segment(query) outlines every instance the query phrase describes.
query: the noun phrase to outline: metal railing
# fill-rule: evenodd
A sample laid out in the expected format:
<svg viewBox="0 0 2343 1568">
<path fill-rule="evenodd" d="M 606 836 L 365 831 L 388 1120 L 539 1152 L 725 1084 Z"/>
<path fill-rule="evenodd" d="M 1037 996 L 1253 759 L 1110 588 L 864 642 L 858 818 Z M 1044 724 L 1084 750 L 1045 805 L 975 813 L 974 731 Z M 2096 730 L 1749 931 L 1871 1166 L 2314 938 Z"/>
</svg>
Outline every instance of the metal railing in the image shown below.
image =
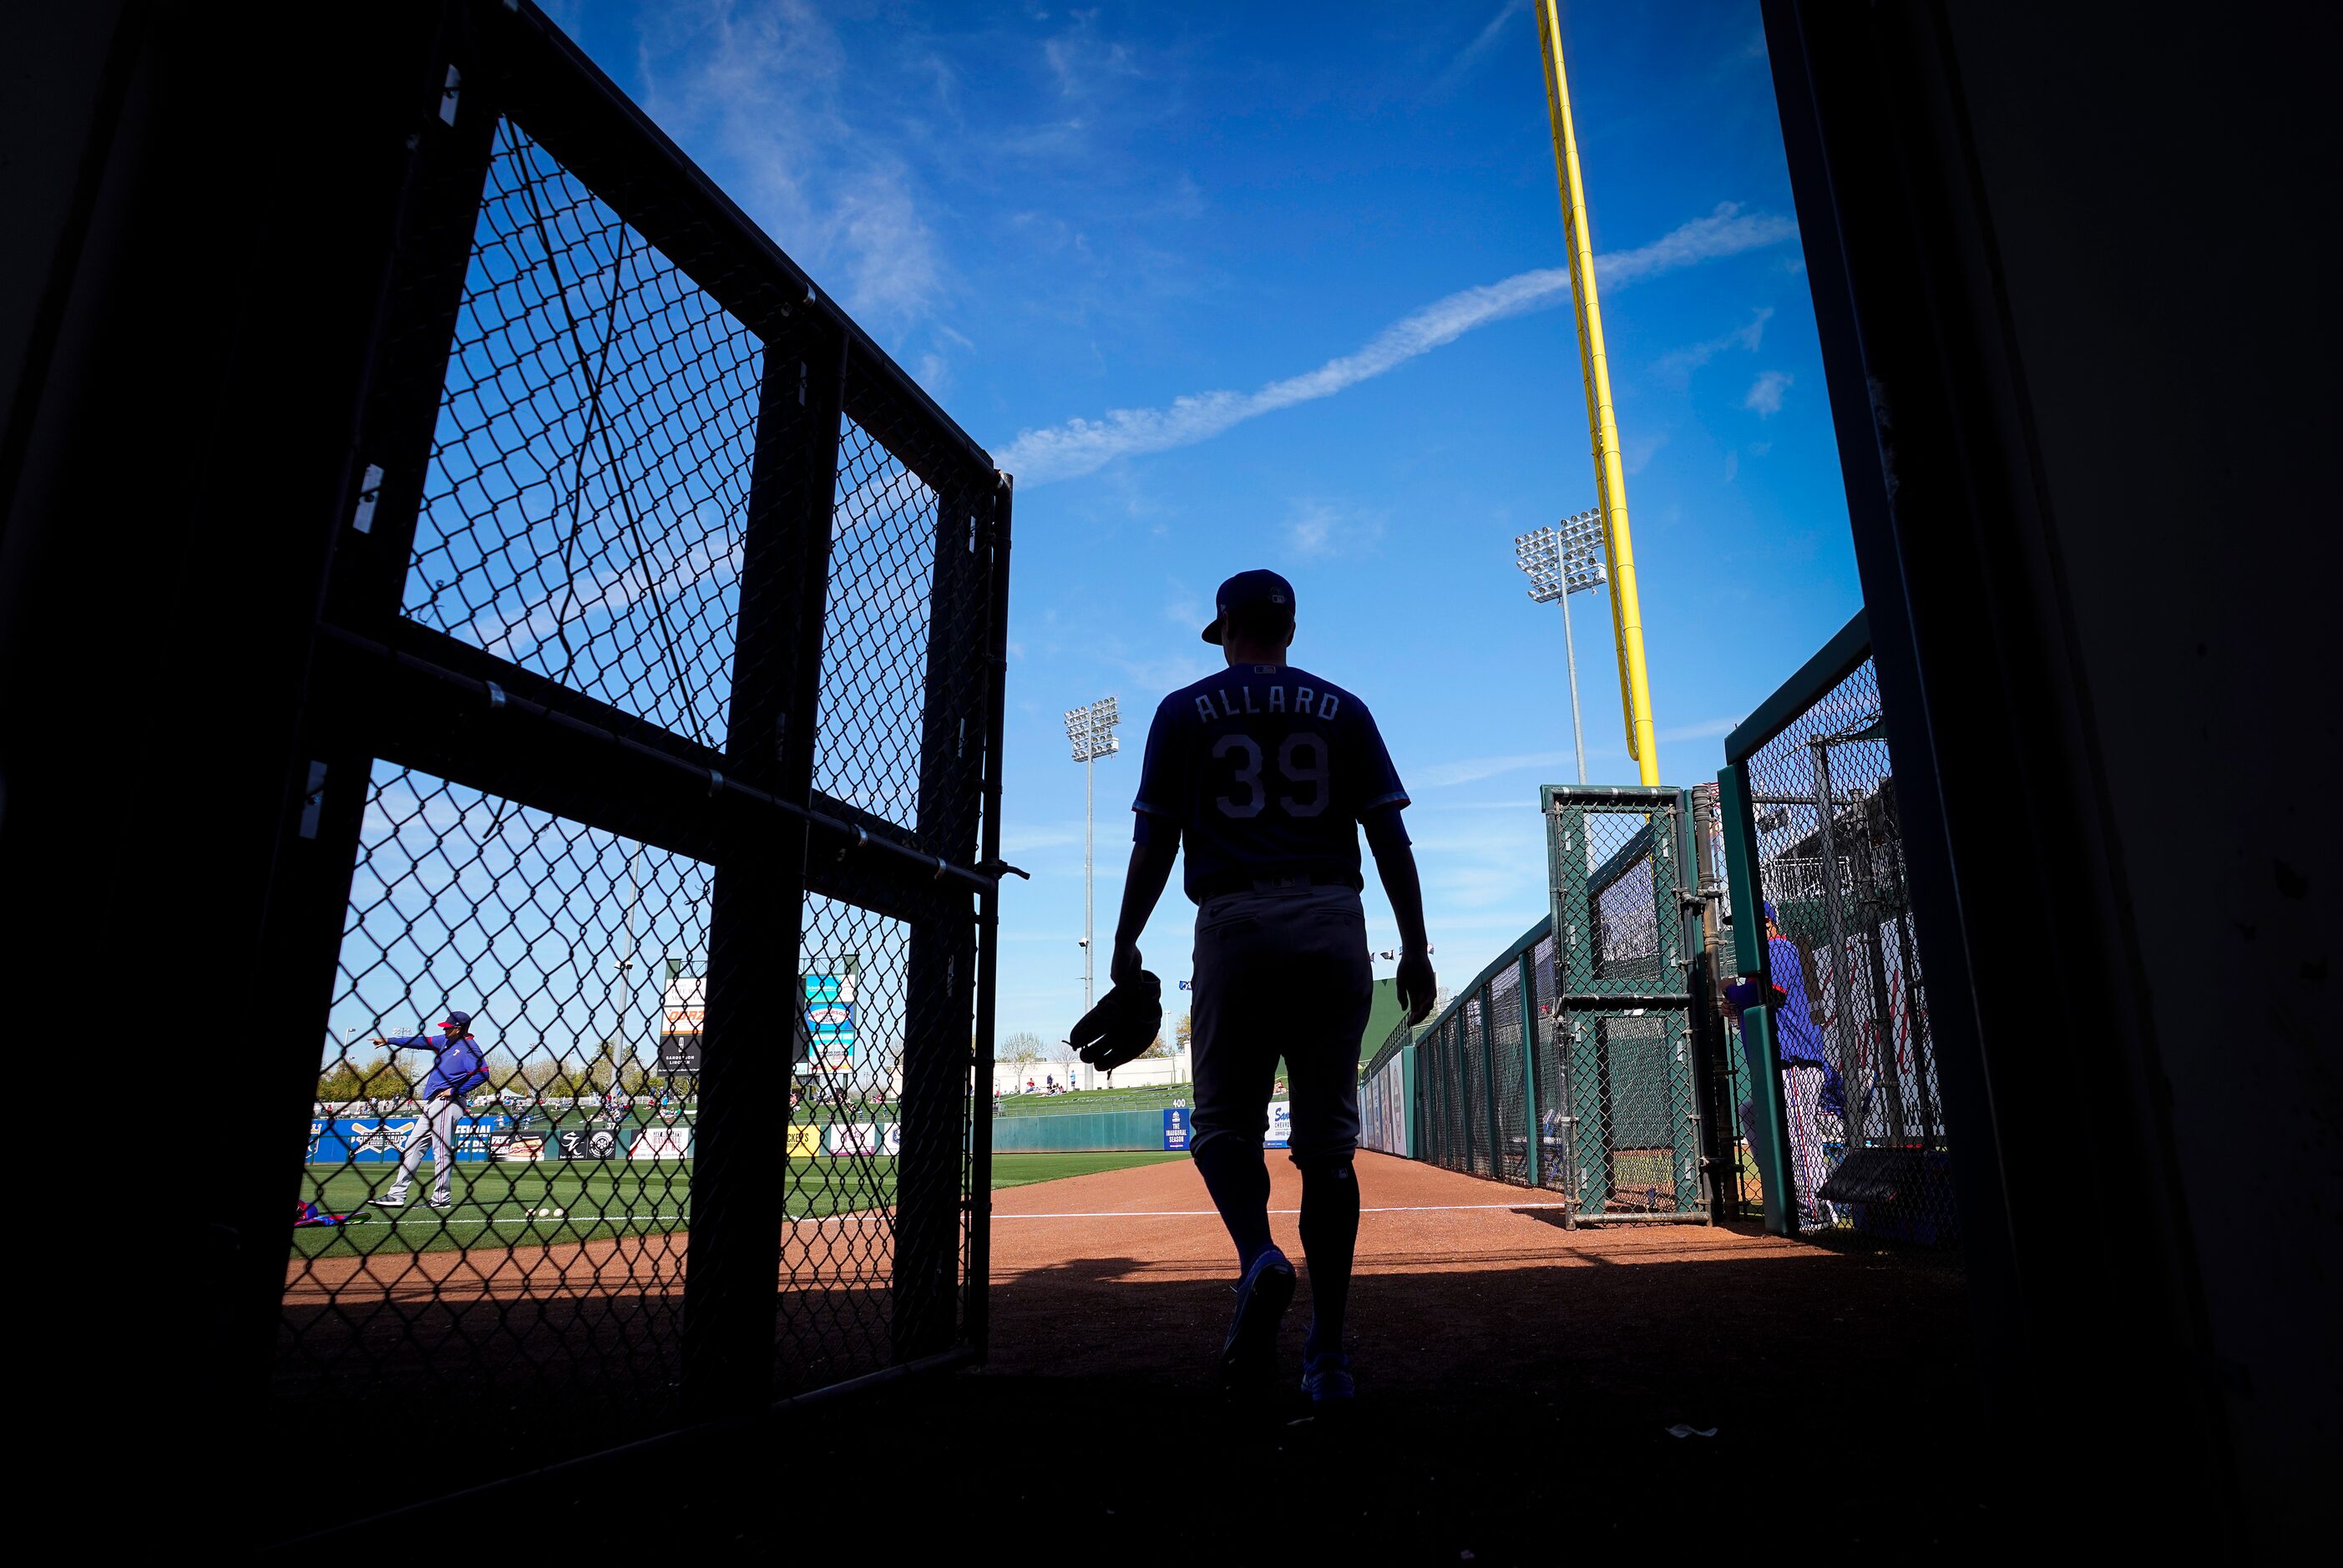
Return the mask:
<svg viewBox="0 0 2343 1568">
<path fill-rule="evenodd" d="M 1939 1091 L 1921 953 L 1915 937 L 1893 771 L 1865 618 L 1859 614 L 1726 740 L 1727 767 L 1719 777 L 1732 884 L 1735 966 L 1752 1006 L 1741 1016 L 1748 1059 L 1775 1066 L 1742 1106 L 1746 1139 L 1776 1175 L 1768 1217 L 1780 1229 L 1950 1246 L 1959 1238 L 1949 1170 L 1950 1132 Z"/>
<path fill-rule="evenodd" d="M 317 647 L 303 853 L 323 870 L 284 894 L 338 940 L 316 1021 L 325 1044 L 306 1150 L 286 1165 L 299 1202 L 278 1318 L 273 1392 L 287 1428 L 493 1430 L 446 1456 L 437 1486 L 846 1382 L 976 1357 L 983 1344 L 989 1116 L 975 1114 L 976 1040 L 990 1040 L 1010 487 L 985 455 L 530 5 L 446 0 L 429 82 L 392 135 L 410 149 L 392 236 Z M 327 1113 L 357 1101 L 396 1109 L 368 1119 Z"/>
</svg>

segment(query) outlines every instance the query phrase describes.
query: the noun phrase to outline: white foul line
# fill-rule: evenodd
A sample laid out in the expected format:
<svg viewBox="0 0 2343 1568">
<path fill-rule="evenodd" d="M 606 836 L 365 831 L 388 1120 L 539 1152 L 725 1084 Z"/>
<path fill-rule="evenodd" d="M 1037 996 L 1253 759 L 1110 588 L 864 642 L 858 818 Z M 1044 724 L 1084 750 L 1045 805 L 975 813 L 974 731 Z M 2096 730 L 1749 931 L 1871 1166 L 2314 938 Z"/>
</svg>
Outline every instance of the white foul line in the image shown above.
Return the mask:
<svg viewBox="0 0 2343 1568">
<path fill-rule="evenodd" d="M 442 1220 L 419 1216 L 387 1219 L 348 1217 L 337 1227 L 301 1227 L 305 1229 L 352 1228 L 362 1226 L 427 1226 L 436 1229 L 491 1226 L 522 1228 L 550 1233 L 548 1240 L 565 1240 L 558 1232 L 565 1226 L 614 1222 L 662 1223 L 687 1220 L 687 1214 L 621 1214 L 540 1216 L 528 1215 Z M 1021 1214 L 995 1212 L 989 1217 L 994 1221 L 1131 1219 L 1135 1218 L 1218 1217 L 1217 1211 L 1202 1209 L 1186 1211 L 1071 1211 Z M 1450 1211 L 1568 1210 L 1576 1206 L 1564 1201 L 1362 1207 L 1361 1214 Z M 866 1213 L 821 1216 L 786 1216 L 788 1223 L 818 1225 L 890 1222 L 892 1215 Z M 1274 1214 L 1299 1215 L 1299 1208 L 1268 1210 Z"/>
<path fill-rule="evenodd" d="M 376 1226 L 403 1227 L 422 1226 L 437 1229 L 492 1227 L 524 1228 L 537 1231 L 556 1241 L 572 1239 L 558 1234 L 563 1227 L 603 1223 L 635 1222 L 653 1223 L 679 1222 L 689 1218 L 685 1214 L 571 1214 L 539 1217 L 528 1214 L 479 1218 L 438 1219 L 414 1215 L 387 1219 L 353 1215 L 343 1219 L 337 1226 L 302 1226 L 296 1229 L 323 1230 Z M 784 1216 L 787 1222 L 794 1224 L 860 1223 L 889 1221 L 892 1217 L 886 1214 L 849 1214 L 824 1216 Z"/>
<path fill-rule="evenodd" d="M 1188 1211 L 1052 1212 L 1022 1214 L 995 1212 L 990 1216 L 993 1221 L 1191 1217 L 1219 1217 L 1215 1210 L 1192 1210 Z M 1493 1211 L 1558 1210 L 1576 1208 L 1574 1204 L 1556 1202 L 1527 1202 L 1520 1203 L 1495 1203 L 1362 1207 L 1361 1214 L 1396 1212 L 1433 1212 L 1471 1211 Z M 1273 1214 L 1300 1214 L 1300 1208 L 1269 1210 Z"/>
</svg>

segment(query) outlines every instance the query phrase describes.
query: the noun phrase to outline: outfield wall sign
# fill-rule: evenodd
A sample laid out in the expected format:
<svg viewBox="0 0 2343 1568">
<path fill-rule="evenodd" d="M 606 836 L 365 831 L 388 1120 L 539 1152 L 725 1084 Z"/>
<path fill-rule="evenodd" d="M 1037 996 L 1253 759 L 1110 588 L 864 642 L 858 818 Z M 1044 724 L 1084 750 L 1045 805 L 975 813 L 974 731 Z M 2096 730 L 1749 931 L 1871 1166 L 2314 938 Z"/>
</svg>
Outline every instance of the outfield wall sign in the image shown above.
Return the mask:
<svg viewBox="0 0 2343 1568">
<path fill-rule="evenodd" d="M 556 1134 L 558 1158 L 566 1161 L 574 1160 L 608 1161 L 619 1158 L 621 1153 L 617 1130 L 607 1128 L 563 1129 Z"/>
<path fill-rule="evenodd" d="M 313 1118 L 310 1127 L 307 1163 L 396 1163 L 407 1137 L 418 1127 L 421 1118 L 410 1115 L 376 1118 Z M 491 1158 L 493 1142 L 514 1129 L 514 1119 L 505 1114 L 458 1119 L 455 1132 L 456 1155 L 459 1162 L 486 1161 Z"/>
<path fill-rule="evenodd" d="M 1173 1107 L 1163 1110 L 1162 1148 L 1168 1151 L 1187 1151 L 1192 1147 L 1192 1112 L 1185 1107 Z M 1291 1121 L 1290 1101 L 1280 1101 L 1269 1104 L 1267 1128 L 1263 1141 L 1266 1148 L 1285 1148 L 1290 1146 Z"/>
<path fill-rule="evenodd" d="M 629 1153 L 631 1160 L 681 1161 L 690 1158 L 692 1131 L 689 1127 L 657 1126 L 641 1128 L 635 1133 Z"/>
</svg>

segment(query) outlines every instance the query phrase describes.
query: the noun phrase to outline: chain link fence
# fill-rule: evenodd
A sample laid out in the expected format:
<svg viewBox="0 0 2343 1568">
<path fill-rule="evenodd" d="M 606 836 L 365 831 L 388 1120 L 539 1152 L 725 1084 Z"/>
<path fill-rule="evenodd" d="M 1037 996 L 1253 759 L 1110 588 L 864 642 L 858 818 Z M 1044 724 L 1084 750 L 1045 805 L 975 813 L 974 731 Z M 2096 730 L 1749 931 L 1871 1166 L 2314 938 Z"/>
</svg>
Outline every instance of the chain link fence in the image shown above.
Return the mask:
<svg viewBox="0 0 2343 1568">
<path fill-rule="evenodd" d="M 1553 909 L 1419 1030 L 1395 1030 L 1367 1064 L 1362 1103 L 1371 1111 L 1368 1146 L 1406 1153 L 1460 1171 L 1555 1193 L 1574 1224 L 1630 1220 L 1700 1221 L 1741 1211 L 1731 1148 L 1720 1145 L 1709 1060 L 1721 1056 L 1715 1010 L 1697 1007 L 1712 903 L 1688 854 L 1694 805 L 1680 790 L 1550 787 L 1541 794 L 1547 819 Z"/>
<path fill-rule="evenodd" d="M 1957 1244 L 1958 1226 L 1921 956 L 1915 939 L 1893 773 L 1867 638 L 1860 617 L 1729 740 L 1725 787 L 1739 796 L 1739 818 L 1725 824 L 1740 839 L 1746 888 L 1736 887 L 1735 914 L 1746 999 L 1762 1003 L 1743 1015 L 1745 1034 L 1764 1030 L 1783 1080 L 1778 1111 L 1798 1230 L 1940 1246 Z M 1744 1104 L 1753 1140 L 1766 1117 L 1753 1097 Z"/>
<path fill-rule="evenodd" d="M 317 754 L 301 833 L 348 869 L 309 905 L 340 930 L 278 1322 L 273 1385 L 291 1425 L 387 1432 L 418 1413 L 437 1433 L 479 1422 L 496 1437 L 448 1458 L 435 1484 L 487 1479 L 508 1455 L 540 1457 L 856 1380 L 974 1356 L 982 1345 L 988 1136 L 972 1074 L 990 1029 L 1009 490 L 986 457 L 531 7 L 448 1 L 433 96 L 421 102 L 321 638 Z"/>
</svg>

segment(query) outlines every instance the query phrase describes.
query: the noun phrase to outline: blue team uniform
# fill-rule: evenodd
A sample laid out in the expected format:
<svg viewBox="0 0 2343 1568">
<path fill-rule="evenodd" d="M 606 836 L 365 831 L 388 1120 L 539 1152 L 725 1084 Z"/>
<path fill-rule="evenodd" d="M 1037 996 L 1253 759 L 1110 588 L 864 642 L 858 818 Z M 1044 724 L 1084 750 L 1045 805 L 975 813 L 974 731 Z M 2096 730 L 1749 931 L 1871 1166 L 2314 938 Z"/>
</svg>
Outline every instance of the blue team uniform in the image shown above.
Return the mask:
<svg viewBox="0 0 2343 1568">
<path fill-rule="evenodd" d="M 456 1138 L 464 1095 L 486 1081 L 485 1048 L 469 1033 L 458 1037 L 438 1036 L 397 1037 L 385 1041 L 391 1050 L 426 1050 L 434 1053 L 434 1064 L 417 1091 L 423 1108 L 402 1144 L 398 1173 L 385 1196 L 374 1201 L 401 1205 L 427 1151 L 434 1162 L 433 1206 L 445 1208 L 450 1201 Z M 451 1015 L 450 1022 L 469 1022 L 459 1015 Z"/>
<path fill-rule="evenodd" d="M 1300 876 L 1324 885 L 1363 886 L 1357 826 L 1387 808 L 1393 832 L 1408 799 L 1367 706 L 1354 695 L 1293 666 L 1250 666 L 1227 669 L 1172 693 L 1160 704 L 1150 730 L 1135 809 L 1141 843 L 1160 829 L 1181 834 L 1185 847 L 1184 890 L 1197 904 L 1218 893 L 1249 890 L 1259 878 Z"/>
<path fill-rule="evenodd" d="M 458 1099 L 486 1081 L 485 1051 L 477 1038 L 468 1035 L 451 1041 L 447 1036 L 397 1037 L 385 1041 L 392 1050 L 422 1050 L 434 1053 L 434 1064 L 418 1091 L 418 1097 L 428 1101 L 443 1091 L 452 1091 Z"/>
<path fill-rule="evenodd" d="M 1805 1067 L 1820 1069 L 1825 1075 L 1819 1095 L 1819 1109 L 1836 1115 L 1843 1112 L 1843 1092 L 1841 1076 L 1829 1060 L 1825 1040 L 1809 1009 L 1808 986 L 1802 956 L 1794 941 L 1777 936 L 1768 940 L 1768 961 L 1773 985 L 1784 993 L 1772 1012 L 1778 1058 L 1784 1068 Z"/>
<path fill-rule="evenodd" d="M 1192 979 L 1192 1028 L 1197 1102 L 1191 1119 L 1192 1149 L 1232 1134 L 1260 1143 L 1280 1053 L 1288 1060 L 1294 1157 L 1348 1154 L 1358 1138 L 1356 1063 L 1373 983 L 1365 945 L 1360 825 L 1381 845 L 1406 843 L 1399 812 L 1409 801 L 1369 709 L 1355 695 L 1295 666 L 1233 666 L 1168 696 L 1151 724 L 1135 808 L 1137 841 L 1153 845 L 1171 833 L 1185 847 L 1183 889 L 1199 908 Z"/>
</svg>

